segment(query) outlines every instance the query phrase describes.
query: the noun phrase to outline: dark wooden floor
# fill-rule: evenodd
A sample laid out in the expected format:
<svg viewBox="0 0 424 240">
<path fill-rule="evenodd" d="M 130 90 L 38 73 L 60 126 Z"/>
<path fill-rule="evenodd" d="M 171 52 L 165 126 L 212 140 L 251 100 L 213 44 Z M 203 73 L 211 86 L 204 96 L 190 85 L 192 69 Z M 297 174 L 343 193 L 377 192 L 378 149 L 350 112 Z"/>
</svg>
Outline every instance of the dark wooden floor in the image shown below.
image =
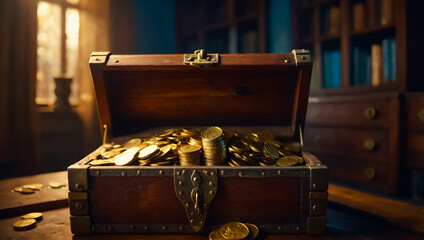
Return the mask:
<svg viewBox="0 0 424 240">
<path fill-rule="evenodd" d="M 73 236 L 70 230 L 69 219 L 69 210 L 67 206 L 67 188 L 57 189 L 50 189 L 46 187 L 34 195 L 23 195 L 11 192 L 12 188 L 19 185 L 38 182 L 43 183 L 47 186 L 48 182 L 54 180 L 66 180 L 66 172 L 62 172 L 23 178 L 11 179 L 0 181 L 0 239 L 107 239 L 152 239 L 187 240 L 208 239 L 207 235 L 109 235 L 87 236 Z M 328 240 L 343 239 L 347 240 L 354 239 L 374 240 L 399 239 L 411 240 L 424 239 L 424 235 L 418 234 L 424 221 L 423 207 L 374 196 L 370 199 L 375 202 L 375 206 L 365 203 L 360 198 L 371 198 L 367 194 L 331 185 L 329 192 L 329 208 L 327 212 L 328 220 L 328 229 L 325 235 L 319 236 L 295 235 L 288 234 L 278 235 L 269 235 L 262 233 L 259 238 L 268 240 L 281 239 L 293 240 L 298 239 L 323 239 Z M 43 211 L 44 219 L 32 230 L 21 232 L 14 231 L 12 225 L 14 221 L 19 220 L 21 214 L 29 211 Z M 389 208 L 386 212 L 378 210 L 380 205 L 383 209 Z M 49 201 L 54 202 L 53 206 L 48 204 Z M 408 227 L 408 222 L 415 226 Z M 399 218 L 394 216 L 401 214 Z"/>
</svg>

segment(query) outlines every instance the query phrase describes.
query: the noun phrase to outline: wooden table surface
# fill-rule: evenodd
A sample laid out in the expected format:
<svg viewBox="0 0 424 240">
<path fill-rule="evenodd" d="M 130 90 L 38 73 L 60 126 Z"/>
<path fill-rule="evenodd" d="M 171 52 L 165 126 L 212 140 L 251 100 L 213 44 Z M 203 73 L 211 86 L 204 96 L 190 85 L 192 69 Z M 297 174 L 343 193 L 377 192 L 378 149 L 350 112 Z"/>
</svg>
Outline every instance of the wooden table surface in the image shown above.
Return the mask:
<svg viewBox="0 0 424 240">
<path fill-rule="evenodd" d="M 66 172 L 58 172 L 27 177 L 10 179 L 0 181 L 0 239 L 101 239 L 109 240 L 128 239 L 146 239 L 193 240 L 208 239 L 208 235 L 117 235 L 75 236 L 70 232 L 69 211 L 67 204 L 67 187 L 56 189 L 47 188 L 49 181 L 66 179 Z M 291 240 L 300 239 L 323 239 L 328 240 L 343 239 L 347 240 L 354 239 L 374 240 L 393 239 L 403 239 L 407 240 L 424 239 L 421 230 L 424 220 L 423 207 L 378 197 L 336 186 L 331 186 L 329 190 L 329 207 L 327 212 L 328 222 L 328 229 L 325 235 L 315 236 L 288 234 L 274 235 L 262 233 L 259 238 L 268 240 L 283 239 Z M 44 219 L 38 223 L 35 229 L 20 232 L 14 231 L 12 226 L 13 222 L 20 219 L 20 215 L 32 211 L 41 211 L 44 215 Z M 46 187 L 32 195 L 24 195 L 12 192 L 11 188 L 30 183 L 43 183 Z M 371 201 L 376 201 L 375 206 L 363 203 L 367 201 L 359 201 L 355 196 L 362 198 L 371 198 Z M 378 211 L 380 205 L 387 210 L 386 204 L 390 204 L 392 210 Z M 408 222 L 414 226 L 409 226 Z"/>
</svg>

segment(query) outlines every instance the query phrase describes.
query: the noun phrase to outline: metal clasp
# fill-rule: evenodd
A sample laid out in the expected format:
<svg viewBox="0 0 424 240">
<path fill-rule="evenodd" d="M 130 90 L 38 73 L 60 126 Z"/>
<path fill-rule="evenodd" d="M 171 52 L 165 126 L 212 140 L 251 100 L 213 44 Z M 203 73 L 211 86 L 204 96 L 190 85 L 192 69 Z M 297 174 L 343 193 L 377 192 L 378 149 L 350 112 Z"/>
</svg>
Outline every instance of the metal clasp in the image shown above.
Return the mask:
<svg viewBox="0 0 424 240">
<path fill-rule="evenodd" d="M 202 67 L 202 66 L 206 66 L 216 64 L 219 62 L 219 54 L 217 53 L 207 53 L 204 49 L 200 49 L 195 51 L 194 50 L 194 54 L 184 54 L 184 64 L 187 64 Z"/>
<path fill-rule="evenodd" d="M 174 171 L 174 186 L 177 196 L 182 203 L 186 211 L 189 222 L 195 232 L 200 231 L 204 226 L 208 208 L 217 191 L 217 186 L 218 174 L 217 169 L 202 169 L 176 168 Z"/>
</svg>

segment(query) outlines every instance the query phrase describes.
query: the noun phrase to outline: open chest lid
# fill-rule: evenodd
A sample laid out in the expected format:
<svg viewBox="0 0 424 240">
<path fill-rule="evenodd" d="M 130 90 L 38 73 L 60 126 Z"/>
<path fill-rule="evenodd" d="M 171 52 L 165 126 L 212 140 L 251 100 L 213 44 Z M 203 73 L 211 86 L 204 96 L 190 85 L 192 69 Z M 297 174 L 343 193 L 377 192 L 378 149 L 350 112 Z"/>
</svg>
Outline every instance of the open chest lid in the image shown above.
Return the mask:
<svg viewBox="0 0 424 240">
<path fill-rule="evenodd" d="M 157 128 L 203 126 L 219 126 L 236 130 L 246 128 L 251 131 L 270 130 L 278 137 L 298 141 L 300 137 L 299 130 L 304 124 L 307 106 L 312 66 L 311 56 L 309 51 L 302 49 L 283 54 L 209 54 L 199 49 L 193 54 L 131 55 L 115 55 L 108 52 L 93 52 L 90 59 L 90 64 L 95 90 L 102 132 L 108 142 L 117 138 Z"/>
</svg>

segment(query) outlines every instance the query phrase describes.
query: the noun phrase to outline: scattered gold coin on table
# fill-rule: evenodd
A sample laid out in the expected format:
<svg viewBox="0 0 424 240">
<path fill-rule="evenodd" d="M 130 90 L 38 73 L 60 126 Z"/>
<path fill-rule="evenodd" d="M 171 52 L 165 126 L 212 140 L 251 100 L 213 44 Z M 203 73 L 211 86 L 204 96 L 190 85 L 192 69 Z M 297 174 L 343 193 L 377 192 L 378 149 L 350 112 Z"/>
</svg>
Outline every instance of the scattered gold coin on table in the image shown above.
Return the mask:
<svg viewBox="0 0 424 240">
<path fill-rule="evenodd" d="M 28 188 L 20 187 L 16 187 L 13 189 L 16 193 L 17 192 L 24 194 L 31 194 L 35 193 L 35 190 Z"/>
<path fill-rule="evenodd" d="M 36 225 L 36 220 L 34 219 L 21 219 L 23 220 L 19 220 L 13 223 L 13 229 L 17 231 L 22 231 L 29 230 L 35 227 Z"/>
<path fill-rule="evenodd" d="M 43 213 L 39 212 L 34 212 L 26 214 L 20 217 L 23 219 L 35 219 L 37 221 L 41 221 L 43 218 Z"/>
<path fill-rule="evenodd" d="M 225 239 L 229 239 L 240 240 L 246 238 L 249 234 L 249 229 L 245 224 L 238 222 L 231 222 L 224 224 L 220 229 L 220 233 Z"/>
<path fill-rule="evenodd" d="M 53 181 L 49 183 L 50 188 L 60 188 L 66 186 L 66 184 L 62 182 Z"/>
<path fill-rule="evenodd" d="M 21 186 L 24 188 L 28 188 L 34 190 L 41 190 L 44 186 L 44 185 L 39 183 L 36 183 L 32 184 L 28 184 Z"/>
<path fill-rule="evenodd" d="M 258 236 L 259 232 L 259 231 L 258 227 L 253 224 L 249 223 L 234 222 L 230 222 L 223 225 L 219 228 L 212 231 L 209 235 L 209 240 L 239 240 L 254 239 Z"/>
</svg>

